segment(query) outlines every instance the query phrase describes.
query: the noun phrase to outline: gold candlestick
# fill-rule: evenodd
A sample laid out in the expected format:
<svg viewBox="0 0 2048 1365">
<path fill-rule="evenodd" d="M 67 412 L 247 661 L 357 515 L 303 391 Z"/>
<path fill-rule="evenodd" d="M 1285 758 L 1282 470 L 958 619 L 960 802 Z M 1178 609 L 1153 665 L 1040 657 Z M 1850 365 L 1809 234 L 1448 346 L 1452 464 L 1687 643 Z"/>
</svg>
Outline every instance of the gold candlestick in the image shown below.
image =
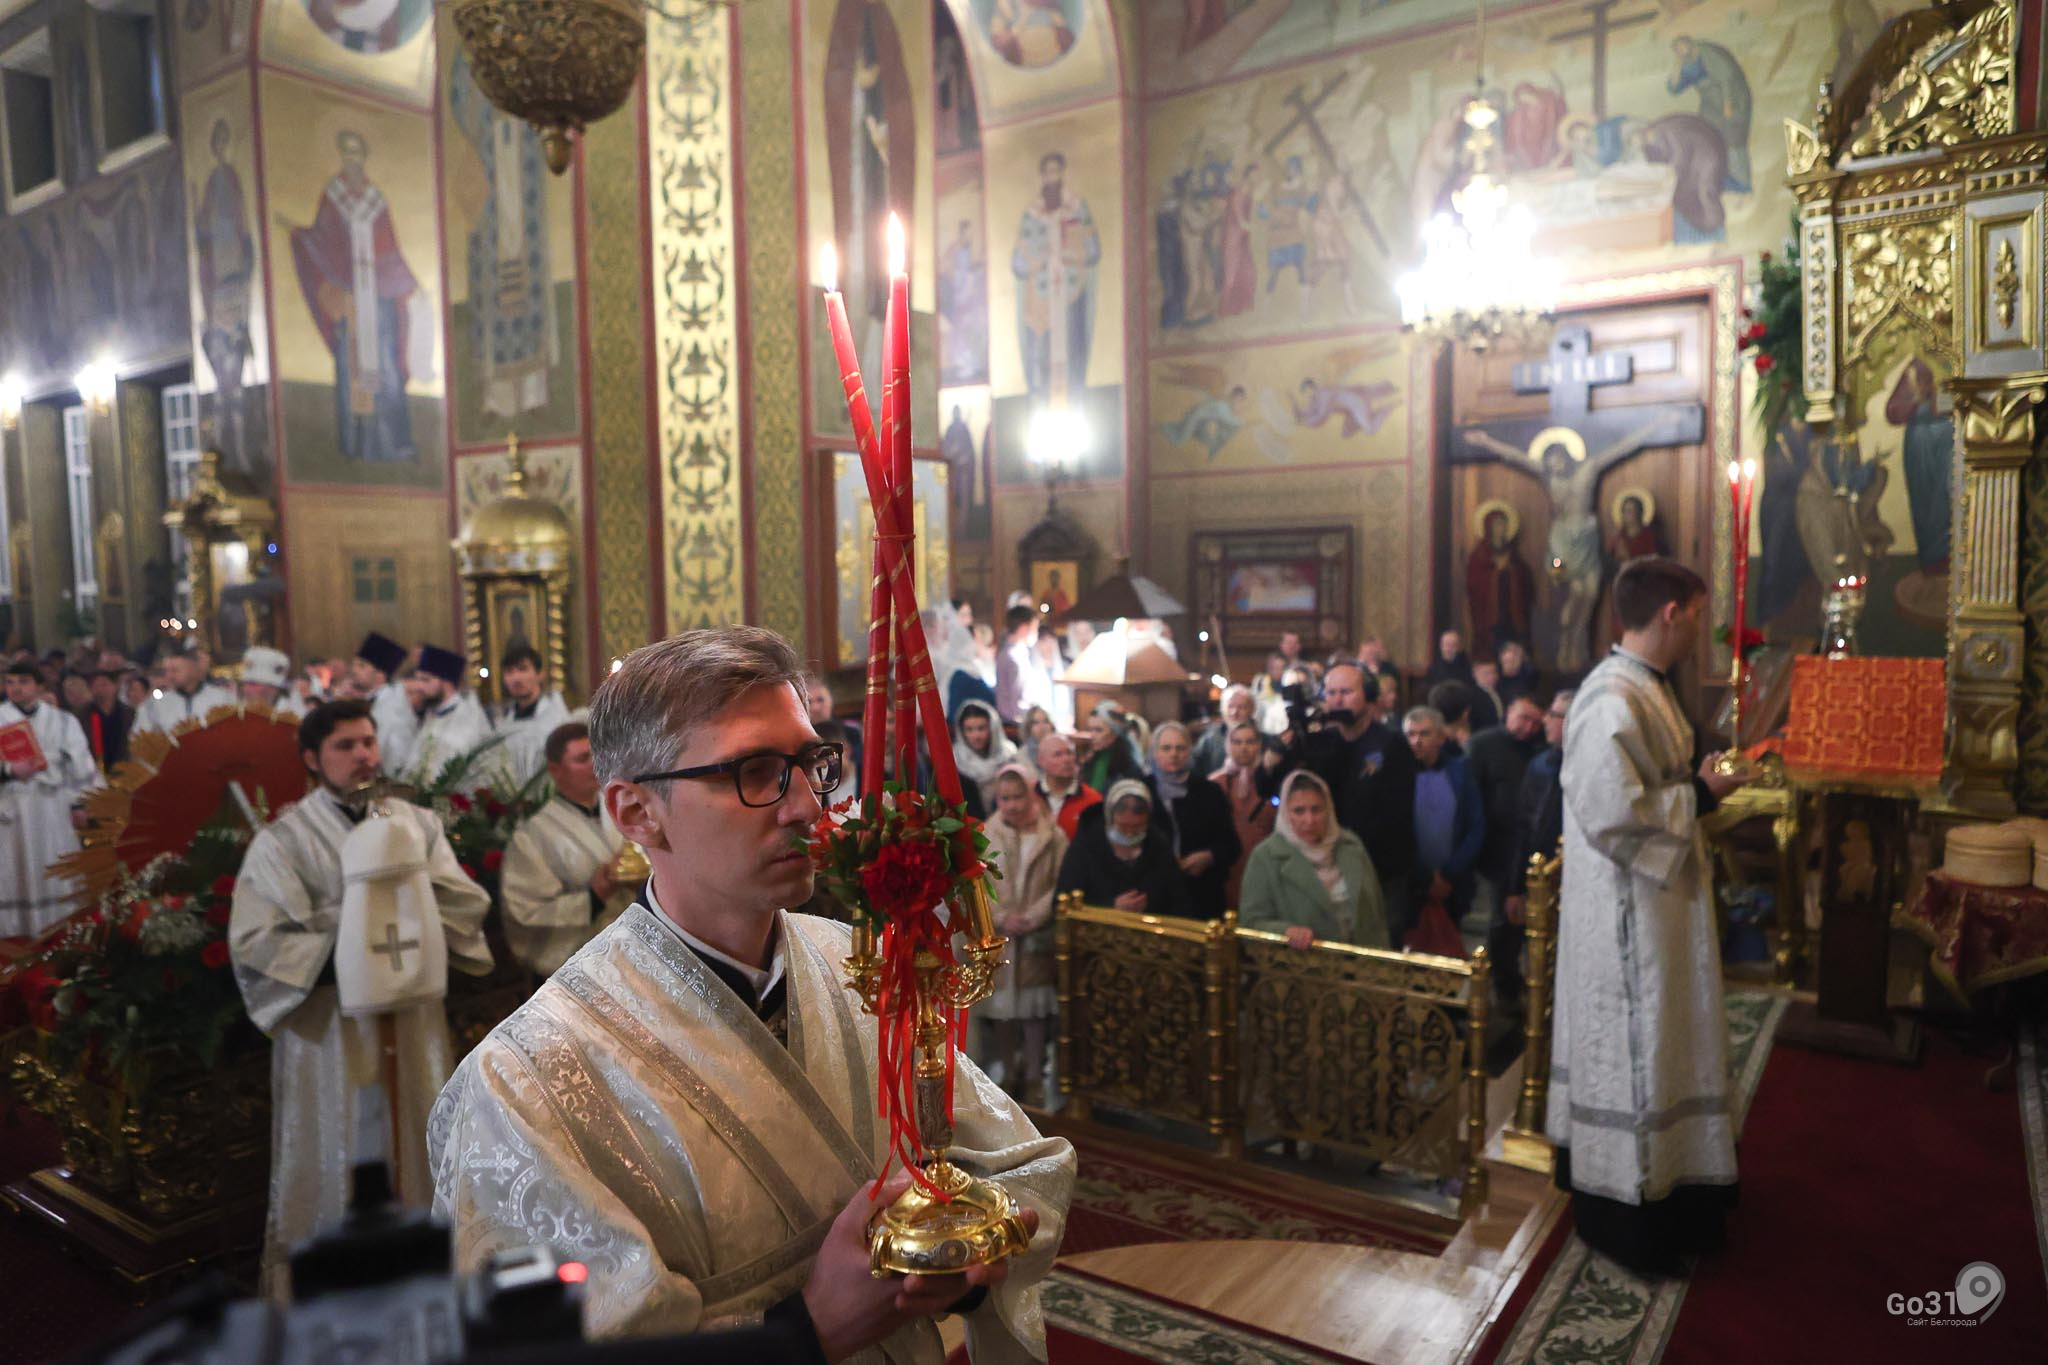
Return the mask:
<svg viewBox="0 0 2048 1365">
<path fill-rule="evenodd" d="M 966 1008 L 988 998 L 1007 943 L 996 931 L 984 881 L 976 881 L 962 900 L 953 903 L 952 923 L 968 938 L 962 959 L 949 963 L 924 947 L 914 955 L 916 1001 L 914 1083 L 919 1137 L 925 1156 L 920 1168 L 932 1190 L 916 1183 L 873 1220 L 870 1232 L 872 1274 L 957 1274 L 976 1264 L 988 1264 L 1025 1250 L 1031 1241 L 1012 1198 L 1001 1186 L 970 1174 L 949 1162 L 947 1154 L 955 1135 L 946 1098 L 948 1010 Z M 854 926 L 852 955 L 844 962 L 848 985 L 872 1014 L 879 1000 L 882 966 L 871 927 Z"/>
</svg>

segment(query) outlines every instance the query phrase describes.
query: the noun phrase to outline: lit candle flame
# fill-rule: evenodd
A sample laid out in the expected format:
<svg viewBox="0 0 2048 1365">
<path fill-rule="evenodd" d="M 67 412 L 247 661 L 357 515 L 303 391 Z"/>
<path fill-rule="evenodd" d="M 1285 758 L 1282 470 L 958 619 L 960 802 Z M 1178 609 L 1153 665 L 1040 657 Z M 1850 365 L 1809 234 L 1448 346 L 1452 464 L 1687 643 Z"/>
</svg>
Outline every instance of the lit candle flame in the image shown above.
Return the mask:
<svg viewBox="0 0 2048 1365">
<path fill-rule="evenodd" d="M 1732 459 L 1728 465 L 1727 472 L 1730 483 L 1735 484 L 1740 483 L 1741 473 L 1741 463 Z"/>
<path fill-rule="evenodd" d="M 1743 478 L 1747 482 L 1752 482 L 1756 479 L 1758 466 L 1754 458 L 1746 458 L 1742 463 Z"/>
<path fill-rule="evenodd" d="M 888 217 L 886 233 L 888 270 L 892 276 L 902 275 L 906 272 L 907 248 L 904 229 L 899 216 L 893 210 Z"/>
<path fill-rule="evenodd" d="M 828 241 L 821 245 L 817 254 L 816 273 L 823 289 L 828 292 L 837 291 L 838 259 L 835 245 Z"/>
</svg>

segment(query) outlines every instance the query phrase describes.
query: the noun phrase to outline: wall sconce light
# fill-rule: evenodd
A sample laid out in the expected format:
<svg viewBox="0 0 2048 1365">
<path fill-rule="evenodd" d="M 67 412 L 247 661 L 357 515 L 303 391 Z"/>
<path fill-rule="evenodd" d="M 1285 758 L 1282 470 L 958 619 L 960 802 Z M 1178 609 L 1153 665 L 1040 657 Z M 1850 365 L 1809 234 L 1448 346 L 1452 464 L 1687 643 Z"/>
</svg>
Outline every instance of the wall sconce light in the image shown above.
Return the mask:
<svg viewBox="0 0 2048 1365">
<path fill-rule="evenodd" d="M 83 403 L 99 416 L 106 416 L 111 410 L 117 384 L 117 378 L 113 367 L 104 360 L 96 360 L 83 367 L 74 377 L 74 384 Z"/>
<path fill-rule="evenodd" d="M 1057 509 L 1057 490 L 1069 477 L 1068 466 L 1070 462 L 1078 465 L 1085 454 L 1091 435 L 1085 418 L 1078 412 L 1062 403 L 1038 408 L 1030 416 L 1026 434 L 1026 457 L 1042 470 L 1048 493 L 1047 518 L 1052 517 Z"/>
<path fill-rule="evenodd" d="M 23 405 L 23 392 L 19 382 L 13 375 L 0 377 L 0 430 L 11 431 L 18 429 Z"/>
</svg>

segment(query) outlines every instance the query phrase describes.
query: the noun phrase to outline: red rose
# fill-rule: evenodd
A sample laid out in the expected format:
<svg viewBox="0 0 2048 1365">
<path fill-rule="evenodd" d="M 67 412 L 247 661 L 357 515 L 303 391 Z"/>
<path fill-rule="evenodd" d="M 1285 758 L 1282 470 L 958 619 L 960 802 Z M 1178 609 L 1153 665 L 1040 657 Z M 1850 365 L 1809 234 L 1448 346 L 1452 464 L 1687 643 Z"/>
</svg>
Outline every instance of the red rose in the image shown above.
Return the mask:
<svg viewBox="0 0 2048 1365">
<path fill-rule="evenodd" d="M 139 941 L 139 935 L 143 926 L 151 915 L 154 908 L 150 903 L 145 901 L 137 904 L 120 927 L 121 935 L 131 941 Z"/>
<path fill-rule="evenodd" d="M 504 859 L 503 851 L 496 849 L 492 849 L 485 852 L 482 859 L 482 865 L 485 871 L 496 872 L 500 867 Z"/>
<path fill-rule="evenodd" d="M 231 921 L 231 906 L 222 902 L 211 907 L 206 912 L 205 918 L 210 925 L 221 928 L 227 928 Z"/>
<path fill-rule="evenodd" d="M 861 869 L 861 878 L 869 903 L 879 913 L 891 919 L 907 919 L 931 910 L 951 887 L 951 878 L 939 849 L 931 843 L 897 841 L 884 845 L 873 860 Z"/>
<path fill-rule="evenodd" d="M 471 809 L 472 803 L 468 797 L 460 793 L 452 793 L 447 798 L 451 808 L 460 813 L 466 813 Z"/>
<path fill-rule="evenodd" d="M 501 819 L 506 813 L 508 809 L 505 804 L 495 799 L 486 797 L 484 801 L 484 808 L 487 816 L 493 820 Z"/>
<path fill-rule="evenodd" d="M 234 875 L 224 874 L 215 879 L 210 889 L 210 893 L 215 897 L 224 898 L 231 897 L 236 885 L 236 879 Z"/>
<path fill-rule="evenodd" d="M 54 1027 L 57 1018 L 53 997 L 62 982 L 40 963 L 23 969 L 15 978 L 15 987 L 23 999 L 25 1011 L 32 1026 L 44 1032 Z"/>
<path fill-rule="evenodd" d="M 1760 354 L 1755 357 L 1755 369 L 1760 376 L 1768 372 L 1773 368 L 1775 363 L 1772 357 L 1767 354 Z"/>
<path fill-rule="evenodd" d="M 230 959 L 230 951 L 224 940 L 215 940 L 207 943 L 203 948 L 201 954 L 202 964 L 211 969 L 219 969 L 228 966 Z"/>
<path fill-rule="evenodd" d="M 478 874 L 477 869 L 469 864 L 465 863 L 460 865 L 462 872 L 474 882 Z"/>
</svg>

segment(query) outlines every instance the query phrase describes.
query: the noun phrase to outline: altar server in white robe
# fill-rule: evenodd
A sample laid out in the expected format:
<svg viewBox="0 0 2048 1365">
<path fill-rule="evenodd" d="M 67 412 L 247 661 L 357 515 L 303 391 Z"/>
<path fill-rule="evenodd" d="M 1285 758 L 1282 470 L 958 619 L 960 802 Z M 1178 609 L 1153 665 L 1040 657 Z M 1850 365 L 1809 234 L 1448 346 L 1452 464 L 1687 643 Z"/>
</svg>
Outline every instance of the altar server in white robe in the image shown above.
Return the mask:
<svg viewBox="0 0 2048 1365">
<path fill-rule="evenodd" d="M 1580 687 L 1570 713 L 1563 760 L 1564 854 L 1548 1133 L 1557 1146 L 1557 1184 L 1572 1192 L 1578 1232 L 1591 1246 L 1643 1274 L 1681 1274 L 1684 1256 L 1717 1248 L 1738 1179 L 1712 874 L 1697 821 L 1740 782 L 1693 761 L 1695 734 L 1672 687 L 1668 672 L 1692 653 L 1710 600 L 1700 576 L 1668 558 L 1644 557 L 1625 564 L 1612 590 L 1622 640 Z"/>
<path fill-rule="evenodd" d="M 426 705 L 406 776 L 409 781 L 422 786 L 433 784 L 449 766 L 471 755 L 493 737 L 489 718 L 473 692 L 467 687 L 468 667 L 462 655 L 433 645 L 421 645 L 417 676 Z M 467 786 L 474 787 L 485 775 L 485 757 L 477 754 Z"/>
<path fill-rule="evenodd" d="M 308 707 L 291 690 L 291 671 L 289 658 L 279 650 L 258 646 L 245 650 L 237 690 L 241 701 L 264 705 L 276 713 L 303 719 Z"/>
<path fill-rule="evenodd" d="M 499 877 L 506 939 L 514 958 L 541 977 L 552 973 L 607 922 L 607 902 L 616 889 L 610 870 L 624 843 L 604 809 L 594 769 L 587 724 L 571 721 L 557 727 L 544 746 L 545 768 L 554 787 L 552 798 L 518 827 L 508 844 Z"/>
<path fill-rule="evenodd" d="M 813 1333 L 826 1360 L 938 1364 L 944 1355 L 932 1316 L 958 1309 L 976 1365 L 1045 1359 L 1038 1289 L 1060 1242 L 1075 1165 L 1070 1143 L 1041 1137 L 1018 1108 L 962 1056 L 955 1094 L 956 1160 L 1009 1190 L 1035 1240 L 1013 1260 L 947 1277 L 871 1278 L 865 1229 L 888 1137 L 876 1114 L 876 1030 L 840 980 L 851 937 L 847 926 L 786 911 L 809 897 L 814 876 L 798 841 L 819 815 L 838 768 L 837 749 L 820 745 L 806 712 L 802 662 L 780 637 L 754 627 L 689 632 L 633 652 L 593 695 L 590 730 L 607 808 L 623 834 L 643 847 L 653 871 L 648 893 L 558 970 L 457 1069 L 429 1124 L 439 1211 L 453 1220 L 459 1266 L 470 1270 L 498 1250 L 543 1241 L 588 1266 L 586 1324 L 595 1336 L 677 1333 L 765 1319 Z M 880 1192 L 884 1202 L 907 1182 L 899 1169 Z"/>
<path fill-rule="evenodd" d="M 204 720 L 213 709 L 234 706 L 235 695 L 225 687 L 206 678 L 197 639 L 188 638 L 183 648 L 175 650 L 164 659 L 166 687 L 155 691 L 138 712 L 130 735 L 154 731 L 169 732 L 188 719 Z"/>
<path fill-rule="evenodd" d="M 349 665 L 348 694 L 371 702 L 384 773 L 395 778 L 406 772 L 420 726 L 418 710 L 407 684 L 398 677 L 406 661 L 406 650 L 396 642 L 374 631 L 367 634 Z"/>
<path fill-rule="evenodd" d="M 449 965 L 472 975 L 488 974 L 493 961 L 482 930 L 489 897 L 462 870 L 433 812 L 404 802 L 367 803 L 352 794 L 379 775 L 380 757 L 368 702 L 348 698 L 317 706 L 299 726 L 300 757 L 319 785 L 255 835 L 235 883 L 229 932 L 233 969 L 249 1016 L 272 1040 L 272 1157 L 264 1255 L 264 1288 L 275 1295 L 286 1287 L 285 1259 L 293 1247 L 343 1215 L 358 1152 L 352 1150 L 365 1088 L 381 1080 L 380 1018 L 345 1015 L 337 988 L 337 959 L 387 952 L 381 944 L 348 943 L 341 939 L 345 897 L 344 844 L 365 818 L 410 822 L 415 827 Z M 436 1000 L 390 1011 L 397 1047 L 397 1095 L 389 1097 L 399 1144 L 388 1156 L 400 1200 L 424 1208 L 432 1193 L 424 1141 L 428 1113 L 453 1064 L 444 1005 Z M 402 951 L 388 956 L 402 967 L 418 956 Z M 401 950 L 423 944 L 394 935 Z"/>
<path fill-rule="evenodd" d="M 571 712 L 559 691 L 553 690 L 541 656 L 534 648 L 521 644 L 508 649 L 500 659 L 499 680 L 506 699 L 493 709 L 491 717 L 492 732 L 506 737 L 487 764 L 497 788 L 508 794 L 522 790 L 541 773 L 547 762 L 542 752 L 555 729 L 571 719 Z"/>
<path fill-rule="evenodd" d="M 40 675 L 32 659 L 10 663 L 4 676 L 5 702 L 0 704 L 0 726 L 27 721 L 47 765 L 37 770 L 30 762 L 0 763 L 0 938 L 33 937 L 81 906 L 83 890 L 73 878 L 51 875 L 49 865 L 79 848 L 72 808 L 85 793 L 101 785 L 89 742 L 78 720 L 53 702 L 40 700 Z"/>
</svg>

